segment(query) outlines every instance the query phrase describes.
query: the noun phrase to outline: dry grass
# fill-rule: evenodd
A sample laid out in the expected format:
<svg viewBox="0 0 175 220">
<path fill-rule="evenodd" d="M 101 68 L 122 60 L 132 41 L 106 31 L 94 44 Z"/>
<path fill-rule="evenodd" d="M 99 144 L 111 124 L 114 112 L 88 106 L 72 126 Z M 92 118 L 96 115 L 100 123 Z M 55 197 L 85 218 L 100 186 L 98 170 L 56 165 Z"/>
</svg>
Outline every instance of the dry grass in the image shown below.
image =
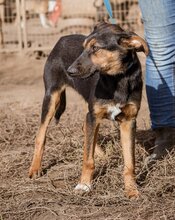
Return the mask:
<svg viewBox="0 0 175 220">
<path fill-rule="evenodd" d="M 39 118 L 39 105 L 34 107 L 28 108 L 18 112 L 14 106 L 7 106 L 1 110 L 0 119 L 1 123 L 0 128 L 0 177 L 1 181 L 0 188 L 0 207 L 1 219 L 38 219 L 58 219 L 62 220 L 75 219 L 102 219 L 111 220 L 118 219 L 122 220 L 133 219 L 154 219 L 152 220 L 164 219 L 173 220 L 175 215 L 175 168 L 175 156 L 173 153 L 167 156 L 163 161 L 159 161 L 149 173 L 140 187 L 139 186 L 142 195 L 140 199 L 136 200 L 129 200 L 124 197 L 122 173 L 123 163 L 121 155 L 121 148 L 118 142 L 119 136 L 117 128 L 105 120 L 100 131 L 99 144 L 105 147 L 106 155 L 105 159 L 96 158 L 96 170 L 93 191 L 89 194 L 81 196 L 74 194 L 73 189 L 79 179 L 81 168 L 83 134 L 81 129 L 83 121 L 81 109 L 71 112 L 73 106 L 69 107 L 67 111 L 63 116 L 59 125 L 56 126 L 52 121 L 49 129 L 43 163 L 44 175 L 34 181 L 27 178 L 27 174 L 33 152 L 33 146 L 35 134 L 37 130 Z M 145 142 L 146 134 L 149 138 L 149 132 L 145 131 L 138 131 L 138 140 L 136 148 L 137 174 L 141 174 L 146 153 L 142 147 Z"/>
</svg>

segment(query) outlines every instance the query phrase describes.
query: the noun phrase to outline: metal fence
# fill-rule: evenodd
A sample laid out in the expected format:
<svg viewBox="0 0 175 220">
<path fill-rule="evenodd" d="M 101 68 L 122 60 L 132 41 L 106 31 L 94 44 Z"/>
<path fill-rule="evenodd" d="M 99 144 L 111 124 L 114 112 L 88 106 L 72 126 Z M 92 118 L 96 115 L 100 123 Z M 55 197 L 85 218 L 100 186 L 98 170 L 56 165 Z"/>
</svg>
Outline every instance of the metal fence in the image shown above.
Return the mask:
<svg viewBox="0 0 175 220">
<path fill-rule="evenodd" d="M 108 19 L 108 15 L 102 0 L 40 0 L 0 0 L 0 52 L 6 51 L 23 51 L 50 50 L 59 38 L 64 35 L 76 33 L 88 34 L 92 29 L 95 23 L 99 21 Z M 126 29 L 134 30 L 142 26 L 140 13 L 137 0 L 110 0 L 113 11 L 113 15 L 116 19 L 118 24 L 119 24 Z"/>
</svg>

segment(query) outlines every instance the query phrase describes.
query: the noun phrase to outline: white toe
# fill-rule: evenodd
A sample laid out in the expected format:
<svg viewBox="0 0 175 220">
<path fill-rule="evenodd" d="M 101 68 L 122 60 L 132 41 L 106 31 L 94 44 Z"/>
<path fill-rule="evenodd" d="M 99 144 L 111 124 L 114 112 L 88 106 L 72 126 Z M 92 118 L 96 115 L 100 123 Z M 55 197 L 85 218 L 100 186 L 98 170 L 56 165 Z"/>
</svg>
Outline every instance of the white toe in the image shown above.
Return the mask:
<svg viewBox="0 0 175 220">
<path fill-rule="evenodd" d="M 85 184 L 79 183 L 75 188 L 75 190 L 78 190 L 76 191 L 81 190 L 87 192 L 89 192 L 91 189 L 91 185 L 89 184 Z"/>
</svg>

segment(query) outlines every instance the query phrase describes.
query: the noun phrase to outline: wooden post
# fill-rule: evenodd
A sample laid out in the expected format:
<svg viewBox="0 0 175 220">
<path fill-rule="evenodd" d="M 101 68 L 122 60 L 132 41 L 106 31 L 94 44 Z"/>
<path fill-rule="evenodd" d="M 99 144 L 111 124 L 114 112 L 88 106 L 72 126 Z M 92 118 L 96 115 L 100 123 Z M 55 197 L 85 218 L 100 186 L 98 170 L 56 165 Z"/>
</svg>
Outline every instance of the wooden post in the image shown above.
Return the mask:
<svg viewBox="0 0 175 220">
<path fill-rule="evenodd" d="M 21 8 L 20 12 L 21 10 L 22 22 L 22 34 L 23 38 L 24 50 L 27 50 L 27 34 L 26 19 L 26 13 L 25 0 L 21 0 L 21 5 L 20 10 Z"/>
<path fill-rule="evenodd" d="M 19 0 L 16 0 L 16 13 L 17 11 L 16 15 L 17 27 L 18 43 L 18 48 L 21 53 L 22 51 L 22 38 L 21 23 L 21 10 L 19 9 L 21 9 Z"/>
</svg>

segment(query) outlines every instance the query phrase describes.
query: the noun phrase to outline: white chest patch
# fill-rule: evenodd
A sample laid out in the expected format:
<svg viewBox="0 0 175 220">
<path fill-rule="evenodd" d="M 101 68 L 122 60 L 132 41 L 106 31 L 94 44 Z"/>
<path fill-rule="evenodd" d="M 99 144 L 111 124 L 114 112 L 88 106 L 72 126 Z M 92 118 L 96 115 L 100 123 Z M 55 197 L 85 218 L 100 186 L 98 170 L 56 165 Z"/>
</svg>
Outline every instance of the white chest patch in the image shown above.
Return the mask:
<svg viewBox="0 0 175 220">
<path fill-rule="evenodd" d="M 116 116 L 120 114 L 121 112 L 121 110 L 119 106 L 121 105 L 119 104 L 118 104 L 114 106 L 109 106 L 107 110 L 109 114 L 109 116 L 111 120 L 115 120 Z"/>
</svg>

